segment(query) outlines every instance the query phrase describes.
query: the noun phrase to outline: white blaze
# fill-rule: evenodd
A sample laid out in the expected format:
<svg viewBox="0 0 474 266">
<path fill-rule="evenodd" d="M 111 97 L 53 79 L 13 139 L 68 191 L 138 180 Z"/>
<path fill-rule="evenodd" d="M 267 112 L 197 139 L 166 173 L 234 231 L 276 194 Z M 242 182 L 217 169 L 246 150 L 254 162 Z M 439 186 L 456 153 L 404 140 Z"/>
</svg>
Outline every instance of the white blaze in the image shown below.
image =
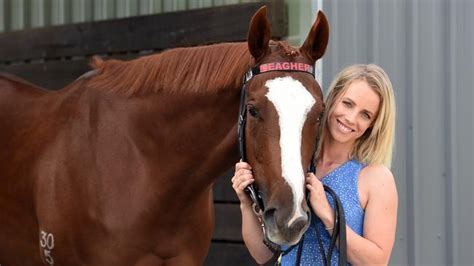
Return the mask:
<svg viewBox="0 0 474 266">
<path fill-rule="evenodd" d="M 266 96 L 275 107 L 279 117 L 280 135 L 281 161 L 282 176 L 290 186 L 292 190 L 294 199 L 293 206 L 294 214 L 287 224 L 290 225 L 297 218 L 305 214 L 300 205 L 304 199 L 305 173 L 301 163 L 301 149 L 302 129 L 308 113 L 316 101 L 313 96 L 309 93 L 302 83 L 290 77 L 279 77 L 274 79 L 267 81 L 265 85 L 268 89 Z"/>
</svg>

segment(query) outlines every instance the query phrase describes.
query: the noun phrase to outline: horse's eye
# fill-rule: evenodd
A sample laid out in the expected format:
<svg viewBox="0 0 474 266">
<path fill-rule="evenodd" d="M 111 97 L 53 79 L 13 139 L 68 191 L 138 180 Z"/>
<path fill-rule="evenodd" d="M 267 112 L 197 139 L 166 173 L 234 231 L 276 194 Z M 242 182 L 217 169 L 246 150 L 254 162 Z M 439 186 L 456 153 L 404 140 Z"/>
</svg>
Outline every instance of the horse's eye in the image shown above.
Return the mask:
<svg viewBox="0 0 474 266">
<path fill-rule="evenodd" d="M 255 106 L 249 105 L 248 108 L 248 110 L 251 116 L 255 118 L 259 118 L 257 117 L 259 116 L 257 108 Z"/>
</svg>

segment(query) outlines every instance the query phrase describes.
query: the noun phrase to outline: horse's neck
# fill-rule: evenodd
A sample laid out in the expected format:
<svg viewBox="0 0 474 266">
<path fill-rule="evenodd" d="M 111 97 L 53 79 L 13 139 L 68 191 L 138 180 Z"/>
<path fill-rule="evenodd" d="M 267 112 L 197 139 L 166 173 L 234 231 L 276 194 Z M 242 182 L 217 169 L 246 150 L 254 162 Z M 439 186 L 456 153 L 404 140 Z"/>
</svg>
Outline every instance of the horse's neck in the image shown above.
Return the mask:
<svg viewBox="0 0 474 266">
<path fill-rule="evenodd" d="M 176 193 L 191 195 L 209 188 L 213 180 L 233 165 L 238 158 L 236 126 L 238 114 L 242 77 L 251 62 L 245 43 L 224 44 L 187 50 L 172 50 L 159 56 L 123 64 L 112 64 L 110 69 L 116 68 L 129 74 L 131 68 L 135 68 L 145 61 L 153 66 L 132 82 L 136 88 L 130 91 L 128 100 L 120 99 L 122 92 L 127 92 L 126 80 L 110 79 L 106 64 L 103 74 L 91 79 L 90 86 L 97 89 L 117 86 L 119 101 L 111 100 L 107 102 L 118 107 L 110 108 L 112 118 L 105 123 L 115 125 L 102 129 L 107 131 L 105 142 L 110 142 L 108 146 L 109 161 L 113 160 L 124 148 L 117 147 L 115 152 L 111 150 L 118 143 L 132 144 L 137 152 L 123 156 L 123 163 L 136 163 L 130 167 L 138 169 L 144 179 L 153 179 L 146 182 L 150 187 L 161 188 L 162 197 Z M 135 187 L 134 180 L 127 179 L 121 174 L 124 182 Z M 122 131 L 125 122 L 127 132 L 118 133 L 114 128 Z"/>
<path fill-rule="evenodd" d="M 244 73 L 248 68 L 251 62 L 246 43 L 214 45 L 200 48 L 204 50 L 181 50 L 182 52 L 163 54 L 162 63 L 167 61 L 163 58 L 193 58 L 189 55 L 198 52 L 206 56 L 201 58 L 204 62 L 196 63 L 201 60 L 193 60 L 188 67 L 198 71 L 191 75 L 180 75 L 186 71 L 180 71 L 176 78 L 178 82 L 161 81 L 163 88 L 147 99 L 151 105 L 145 110 L 149 113 L 140 127 L 147 128 L 146 133 L 153 132 L 153 139 L 160 148 L 155 151 L 167 157 L 159 160 L 166 163 L 171 174 L 163 179 L 175 177 L 196 188 L 210 185 L 215 178 L 233 165 L 238 158 L 236 129 L 240 99 L 240 87 Z M 166 84 L 170 84 L 170 88 L 166 88 Z M 162 69 L 166 73 L 170 70 Z"/>
<path fill-rule="evenodd" d="M 134 116 L 132 128 L 133 132 L 132 136 L 138 149 L 146 153 L 149 169 L 159 186 L 168 187 L 170 192 L 178 188 L 183 192 L 189 188 L 189 193 L 208 187 L 218 175 L 229 169 L 238 158 L 236 126 L 237 122 L 240 94 L 239 88 L 230 88 L 219 93 L 204 93 L 193 95 L 164 94 L 152 96 L 142 100 Z"/>
</svg>

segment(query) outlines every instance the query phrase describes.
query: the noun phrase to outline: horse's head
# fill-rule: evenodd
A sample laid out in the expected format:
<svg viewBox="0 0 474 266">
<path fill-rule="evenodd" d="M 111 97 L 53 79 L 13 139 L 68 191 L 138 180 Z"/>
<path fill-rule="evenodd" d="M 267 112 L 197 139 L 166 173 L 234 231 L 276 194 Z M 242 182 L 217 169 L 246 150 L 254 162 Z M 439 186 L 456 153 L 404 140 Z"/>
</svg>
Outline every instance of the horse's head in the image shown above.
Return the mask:
<svg viewBox="0 0 474 266">
<path fill-rule="evenodd" d="M 247 93 L 245 139 L 245 148 L 248 162 L 252 165 L 255 179 L 255 187 L 261 195 L 264 207 L 263 220 L 266 231 L 266 238 L 275 243 L 290 245 L 297 243 L 309 224 L 310 214 L 305 195 L 305 175 L 314 153 L 319 126 L 319 118 L 324 108 L 322 94 L 320 86 L 311 74 L 315 62 L 324 54 L 328 41 L 329 26 L 324 14 L 319 12 L 318 17 L 301 48 L 293 48 L 285 42 L 270 42 L 271 34 L 270 24 L 266 16 L 266 8 L 261 8 L 252 18 L 248 35 L 248 46 L 255 63 L 255 75 L 247 83 Z"/>
</svg>

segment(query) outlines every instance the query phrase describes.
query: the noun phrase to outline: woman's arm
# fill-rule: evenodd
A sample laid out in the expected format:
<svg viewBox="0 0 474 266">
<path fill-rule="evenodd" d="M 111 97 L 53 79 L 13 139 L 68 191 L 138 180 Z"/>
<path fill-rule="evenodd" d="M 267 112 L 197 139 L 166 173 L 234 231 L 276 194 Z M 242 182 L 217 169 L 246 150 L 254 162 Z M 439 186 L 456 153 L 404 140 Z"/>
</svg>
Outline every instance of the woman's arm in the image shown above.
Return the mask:
<svg viewBox="0 0 474 266">
<path fill-rule="evenodd" d="M 253 203 L 244 191 L 245 187 L 254 182 L 250 165 L 246 163 L 240 162 L 235 165 L 235 173 L 232 179 L 233 188 L 235 191 L 240 201 L 240 207 L 242 215 L 242 235 L 246 246 L 252 256 L 258 264 L 264 264 L 272 258 L 273 254 L 267 246 L 263 242 L 263 233 L 260 222 L 257 217 L 252 208 Z"/>
<path fill-rule="evenodd" d="M 395 237 L 397 213 L 398 199 L 395 182 L 392 173 L 385 166 L 367 166 L 362 171 L 359 178 L 359 192 L 362 206 L 365 210 L 364 227 L 363 236 L 358 235 L 350 227 L 346 226 L 347 238 L 347 251 L 348 261 L 353 265 L 388 264 Z M 308 187 L 313 195 L 311 195 L 311 205 L 316 214 L 319 216 L 331 235 L 334 221 L 333 211 L 330 206 L 325 195 L 322 184 L 313 174 L 308 179 Z"/>
<path fill-rule="evenodd" d="M 387 167 L 380 165 L 365 167 L 361 172 L 359 179 L 359 191 L 362 204 L 365 204 L 365 215 L 364 222 L 363 237 L 359 236 L 351 230 L 348 230 L 348 258 L 355 264 L 388 264 L 395 239 L 397 216 L 398 198 L 395 181 L 393 175 Z"/>
<path fill-rule="evenodd" d="M 253 211 L 251 206 L 241 206 L 242 218 L 242 234 L 244 242 L 249 251 L 251 255 L 255 260 L 259 264 L 263 264 L 270 260 L 274 254 L 270 250 L 263 242 L 263 232 L 260 223 L 258 219 Z"/>
</svg>

